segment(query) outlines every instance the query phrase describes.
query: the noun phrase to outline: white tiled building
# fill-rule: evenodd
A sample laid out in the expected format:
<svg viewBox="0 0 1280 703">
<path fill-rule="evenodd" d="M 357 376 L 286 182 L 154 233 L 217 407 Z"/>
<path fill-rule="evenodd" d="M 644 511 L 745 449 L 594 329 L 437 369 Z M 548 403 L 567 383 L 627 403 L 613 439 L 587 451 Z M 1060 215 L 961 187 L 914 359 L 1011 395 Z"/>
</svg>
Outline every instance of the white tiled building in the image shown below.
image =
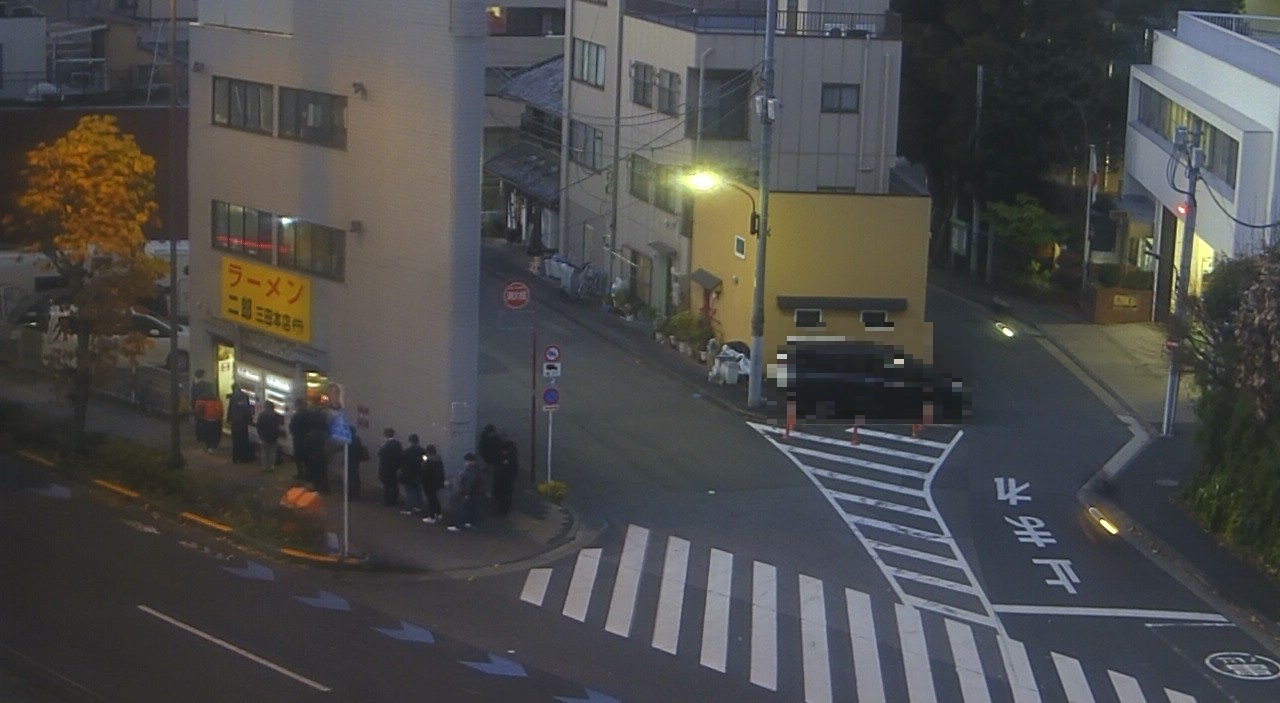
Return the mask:
<svg viewBox="0 0 1280 703">
<path fill-rule="evenodd" d="M 628 0 L 619 35 L 619 0 L 569 0 L 564 89 L 568 166 L 562 174 L 562 226 L 544 234 L 544 244 L 576 262 L 587 261 L 627 281 L 631 294 L 664 314 L 678 306 L 688 291 L 692 207 L 684 205 L 691 196 L 673 177 L 695 163 L 734 175 L 750 191 L 757 187 L 760 123 L 752 101 L 758 93 L 765 26 L 777 27 L 775 93 L 781 105 L 775 124 L 771 188 L 777 191 L 887 193 L 896 153 L 901 52 L 900 18 L 889 11 L 889 0 L 782 0 L 776 21 L 765 18 L 765 0 L 746 0 L 729 5 L 711 0 Z M 611 233 L 612 195 L 609 191 L 613 161 L 615 99 L 620 88 L 620 168 L 616 236 Z"/>
<path fill-rule="evenodd" d="M 1185 167 L 1178 166 L 1173 184 L 1168 178 L 1176 127 L 1201 128 L 1205 159 L 1197 194 L 1198 209 L 1189 282 L 1192 293 L 1198 293 L 1204 276 L 1223 258 L 1252 254 L 1277 238 L 1277 228 L 1259 229 L 1240 223 L 1267 224 L 1280 219 L 1280 18 L 1184 12 L 1179 15 L 1176 31 L 1156 33 L 1150 65 L 1134 66 L 1131 72 L 1123 191 L 1130 210 L 1127 251 L 1120 252 L 1128 261 L 1156 269 L 1156 306 L 1158 317 L 1168 308 L 1175 264 L 1181 259 L 1184 217 L 1177 212 L 1188 198 L 1177 189 L 1186 190 Z M 1145 255 L 1147 248 L 1158 254 L 1158 259 Z"/>
<path fill-rule="evenodd" d="M 11 8 L 1 5 L 4 9 L 0 11 L 0 99 L 22 99 L 36 84 L 46 80 L 46 45 L 47 23 L 45 15 L 30 8 Z"/>
<path fill-rule="evenodd" d="M 439 445 L 451 470 L 460 469 L 462 453 L 473 447 L 477 392 L 480 176 L 486 26 L 483 6 L 459 0 L 426 3 L 407 0 L 199 0 L 199 21 L 191 26 L 190 221 L 192 284 L 192 367 L 214 373 L 224 394 L 233 378 L 250 385 L 258 397 L 287 402 L 305 393 L 315 398 L 342 384 L 347 418 L 374 448 L 385 426 Z"/>
</svg>

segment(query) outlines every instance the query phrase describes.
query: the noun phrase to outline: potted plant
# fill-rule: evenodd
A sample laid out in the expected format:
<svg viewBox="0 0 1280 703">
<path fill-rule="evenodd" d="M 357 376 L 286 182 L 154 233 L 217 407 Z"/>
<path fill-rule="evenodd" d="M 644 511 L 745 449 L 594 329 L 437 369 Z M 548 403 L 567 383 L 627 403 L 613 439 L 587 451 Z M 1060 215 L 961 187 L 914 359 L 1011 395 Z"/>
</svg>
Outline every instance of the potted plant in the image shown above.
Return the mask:
<svg viewBox="0 0 1280 703">
<path fill-rule="evenodd" d="M 697 321 L 692 311 L 684 310 L 675 314 L 669 322 L 669 334 L 673 336 L 677 347 L 682 354 L 690 354 L 690 345 L 696 333 L 697 327 Z"/>
</svg>

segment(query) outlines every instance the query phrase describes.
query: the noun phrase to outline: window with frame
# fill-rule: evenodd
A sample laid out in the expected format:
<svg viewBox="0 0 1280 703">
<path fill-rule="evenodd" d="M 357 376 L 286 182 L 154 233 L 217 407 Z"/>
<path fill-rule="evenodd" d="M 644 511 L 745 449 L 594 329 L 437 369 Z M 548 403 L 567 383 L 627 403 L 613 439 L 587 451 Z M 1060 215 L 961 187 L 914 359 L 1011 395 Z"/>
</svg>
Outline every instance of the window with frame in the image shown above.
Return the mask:
<svg viewBox="0 0 1280 703">
<path fill-rule="evenodd" d="M 653 165 L 651 161 L 634 153 L 630 158 L 629 191 L 632 196 L 647 202 L 652 200 L 653 174 Z"/>
<path fill-rule="evenodd" d="M 681 78 L 679 74 L 664 69 L 657 72 L 657 110 L 669 115 L 678 115 L 680 102 Z"/>
<path fill-rule="evenodd" d="M 558 36 L 564 34 L 564 10 L 559 8 L 516 7 L 488 6 L 486 12 L 489 36 Z"/>
<path fill-rule="evenodd" d="M 753 75 L 752 71 L 723 70 L 705 71 L 705 82 L 698 92 L 696 73 L 694 77 L 695 88 L 690 95 L 690 111 L 693 118 L 686 121 L 686 133 L 690 136 L 695 136 L 700 125 L 704 137 L 723 139 L 744 139 L 748 137 L 748 111 Z M 696 114 L 700 108 L 703 112 L 700 124 Z"/>
<path fill-rule="evenodd" d="M 865 328 L 869 331 L 890 331 L 894 329 L 894 324 L 888 318 L 888 313 L 884 311 L 872 311 L 868 310 L 861 313 L 860 318 Z"/>
<path fill-rule="evenodd" d="M 820 309 L 797 308 L 794 312 L 794 323 L 797 328 L 802 329 L 816 329 L 825 327 L 823 316 L 823 311 Z"/>
<path fill-rule="evenodd" d="M 311 91 L 280 87 L 279 137 L 338 148 L 345 148 L 347 135 L 345 123 L 346 97 Z"/>
<path fill-rule="evenodd" d="M 735 256 L 741 259 L 746 259 L 746 241 L 744 237 L 736 235 L 734 237 L 734 252 Z"/>
<path fill-rule="evenodd" d="M 821 113 L 858 113 L 860 108 L 860 88 L 859 84 L 835 83 L 823 83 L 821 95 Z"/>
<path fill-rule="evenodd" d="M 271 213 L 213 199 L 211 221 L 212 245 L 216 248 L 234 252 L 245 256 L 270 262 L 273 245 L 273 230 L 274 218 Z"/>
<path fill-rule="evenodd" d="M 280 218 L 280 239 L 277 248 L 277 262 L 280 267 L 311 273 L 328 278 L 340 280 L 344 277 L 346 232 L 340 229 L 292 218 Z"/>
<path fill-rule="evenodd" d="M 273 122 L 273 87 L 270 85 L 215 76 L 213 80 L 212 124 L 236 128 L 271 135 Z"/>
<path fill-rule="evenodd" d="M 570 159 L 574 162 L 598 172 L 603 166 L 604 159 L 603 132 L 585 123 L 574 120 L 570 120 Z"/>
<path fill-rule="evenodd" d="M 605 84 L 606 60 L 606 50 L 604 46 L 580 39 L 574 38 L 573 43 L 573 66 L 572 79 L 599 88 L 603 88 Z"/>
<path fill-rule="evenodd" d="M 1236 188 L 1236 173 L 1238 165 L 1239 142 L 1183 106 L 1173 101 L 1150 86 L 1138 82 L 1138 121 L 1168 141 L 1174 142 L 1178 126 L 1185 126 L 1190 132 L 1198 128 L 1202 131 L 1202 147 L 1205 151 L 1205 169 L 1212 173 L 1232 188 Z"/>
<path fill-rule="evenodd" d="M 630 71 L 632 82 L 631 99 L 633 103 L 648 107 L 653 107 L 655 75 L 655 67 L 649 64 L 633 60 Z"/>
<path fill-rule="evenodd" d="M 681 188 L 678 182 L 678 170 L 669 166 L 655 166 L 654 171 L 654 192 L 653 205 L 673 215 L 679 212 L 681 199 Z"/>
</svg>

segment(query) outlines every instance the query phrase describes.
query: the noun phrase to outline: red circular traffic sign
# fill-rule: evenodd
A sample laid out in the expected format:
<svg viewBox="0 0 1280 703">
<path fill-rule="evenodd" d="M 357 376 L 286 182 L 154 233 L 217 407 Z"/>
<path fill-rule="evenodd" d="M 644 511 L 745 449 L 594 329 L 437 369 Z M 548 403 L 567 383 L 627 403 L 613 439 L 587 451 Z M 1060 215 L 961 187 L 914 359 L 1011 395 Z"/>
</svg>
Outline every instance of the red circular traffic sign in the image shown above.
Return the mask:
<svg viewBox="0 0 1280 703">
<path fill-rule="evenodd" d="M 507 309 L 515 310 L 524 307 L 529 301 L 531 297 L 531 292 L 527 284 L 519 281 L 512 281 L 507 284 L 503 291 L 503 303 Z"/>
</svg>

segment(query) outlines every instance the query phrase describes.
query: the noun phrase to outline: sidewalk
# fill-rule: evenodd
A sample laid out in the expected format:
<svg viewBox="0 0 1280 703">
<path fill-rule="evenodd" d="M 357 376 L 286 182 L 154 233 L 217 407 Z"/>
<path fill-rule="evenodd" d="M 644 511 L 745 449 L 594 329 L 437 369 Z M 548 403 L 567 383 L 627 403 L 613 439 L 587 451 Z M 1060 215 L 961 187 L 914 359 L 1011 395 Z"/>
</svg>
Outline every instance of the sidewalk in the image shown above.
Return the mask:
<svg viewBox="0 0 1280 703">
<path fill-rule="evenodd" d="M 399 514 L 399 510 L 381 505 L 381 485 L 377 482 L 375 461 L 362 465 L 362 490 L 359 500 L 349 502 L 350 555 L 380 568 L 456 574 L 493 568 L 532 559 L 573 540 L 580 526 L 571 510 L 543 501 L 530 486 L 526 475 L 518 477 L 513 510 L 505 518 L 487 517 L 474 529 L 452 534 L 442 525 L 425 525 L 418 518 Z M 191 422 L 181 422 L 183 454 L 188 472 L 215 474 L 269 495 L 282 495 L 293 482 L 294 468 L 291 460 L 269 473 L 263 473 L 257 464 L 234 464 L 230 461 L 229 436 L 213 455 L 194 440 Z M 89 407 L 87 430 L 134 440 L 167 451 L 171 440 L 170 419 L 147 414 L 118 401 L 95 396 Z M 71 411 L 66 401 L 56 395 L 48 381 L 31 373 L 0 366 L 0 398 L 18 402 L 51 417 L 67 418 Z M 342 503 L 341 482 L 334 480 L 334 493 L 325 500 L 329 524 L 341 530 Z M 362 437 L 374 452 L 381 438 L 371 436 Z"/>
</svg>

